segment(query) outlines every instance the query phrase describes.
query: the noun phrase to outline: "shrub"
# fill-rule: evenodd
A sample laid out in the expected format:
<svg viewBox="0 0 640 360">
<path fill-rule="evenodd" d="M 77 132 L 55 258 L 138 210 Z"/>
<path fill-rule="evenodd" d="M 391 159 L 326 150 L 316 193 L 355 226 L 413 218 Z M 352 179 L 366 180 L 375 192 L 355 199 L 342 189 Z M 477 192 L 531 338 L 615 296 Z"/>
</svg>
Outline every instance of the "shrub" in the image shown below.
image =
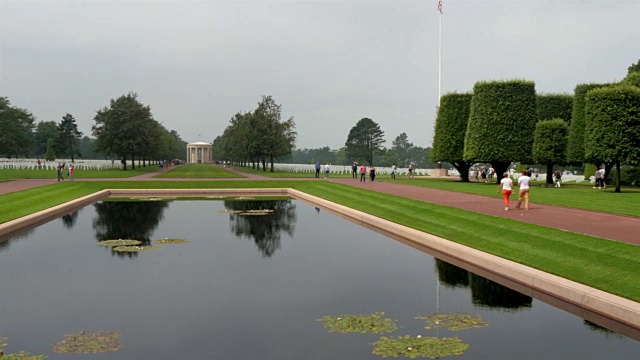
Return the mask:
<svg viewBox="0 0 640 360">
<path fill-rule="evenodd" d="M 537 104 L 538 120 L 540 121 L 558 118 L 562 119 L 565 123 L 570 124 L 572 115 L 573 103 L 573 96 L 569 94 L 542 94 L 537 96 Z"/>
</svg>

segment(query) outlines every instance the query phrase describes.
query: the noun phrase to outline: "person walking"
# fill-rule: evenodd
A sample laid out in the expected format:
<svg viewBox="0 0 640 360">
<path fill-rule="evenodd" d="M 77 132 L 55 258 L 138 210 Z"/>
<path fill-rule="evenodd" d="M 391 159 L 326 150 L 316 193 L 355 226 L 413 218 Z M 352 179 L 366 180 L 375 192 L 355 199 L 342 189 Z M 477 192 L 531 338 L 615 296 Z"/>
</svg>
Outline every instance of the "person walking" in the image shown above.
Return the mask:
<svg viewBox="0 0 640 360">
<path fill-rule="evenodd" d="M 72 181 L 74 180 L 73 177 L 74 172 L 75 168 L 75 167 L 74 163 L 71 163 L 68 168 L 68 178 Z"/>
<path fill-rule="evenodd" d="M 324 179 L 330 178 L 329 177 L 330 170 L 330 166 L 327 162 L 327 164 L 325 164 L 324 172 L 325 170 L 325 175 Z"/>
<path fill-rule="evenodd" d="M 395 163 L 392 164 L 391 179 L 396 179 L 396 177 L 397 168 L 395 164 Z"/>
<path fill-rule="evenodd" d="M 352 167 L 352 178 L 357 179 L 358 164 L 357 162 L 353 162 Z"/>
<path fill-rule="evenodd" d="M 366 171 L 367 173 L 366 165 L 363 163 L 360 168 L 360 182 L 366 182 Z"/>
<path fill-rule="evenodd" d="M 63 167 L 61 161 L 58 165 L 57 170 L 57 174 L 58 182 L 62 181 L 60 180 L 64 181 L 63 175 L 62 172 Z"/>
<path fill-rule="evenodd" d="M 319 161 L 317 161 L 315 165 L 315 178 L 319 178 L 320 174 L 321 166 Z"/>
<path fill-rule="evenodd" d="M 516 209 L 520 209 L 523 198 L 525 201 L 525 209 L 529 211 L 529 202 L 530 178 L 527 174 L 526 169 L 518 179 L 519 192 L 518 201 Z"/>
<path fill-rule="evenodd" d="M 413 172 L 412 163 L 409 163 L 408 171 L 407 175 L 407 179 L 414 179 L 413 174 Z"/>
<path fill-rule="evenodd" d="M 370 168 L 370 177 L 372 183 L 375 179 L 376 173 L 375 167 L 372 165 Z"/>
<path fill-rule="evenodd" d="M 602 173 L 600 170 L 601 169 L 597 169 L 595 173 L 595 186 L 593 187 L 595 190 L 596 186 L 599 190 L 600 188 Z"/>
<path fill-rule="evenodd" d="M 502 180 L 501 178 L 500 184 L 498 188 L 498 192 L 502 191 L 505 207 L 505 211 L 509 211 L 509 199 L 512 193 L 513 189 L 513 182 L 510 178 L 508 172 L 504 172 Z"/>
<path fill-rule="evenodd" d="M 560 169 L 561 168 L 557 168 L 554 174 L 555 182 L 555 187 L 561 187 L 561 181 L 562 173 Z"/>
</svg>

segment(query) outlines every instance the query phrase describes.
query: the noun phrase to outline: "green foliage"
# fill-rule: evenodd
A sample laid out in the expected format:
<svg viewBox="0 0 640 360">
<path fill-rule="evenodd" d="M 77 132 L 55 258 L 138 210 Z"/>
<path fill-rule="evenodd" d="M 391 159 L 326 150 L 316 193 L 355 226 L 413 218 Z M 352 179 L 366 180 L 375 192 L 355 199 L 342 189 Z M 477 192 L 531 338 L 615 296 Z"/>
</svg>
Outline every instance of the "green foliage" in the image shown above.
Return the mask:
<svg viewBox="0 0 640 360">
<path fill-rule="evenodd" d="M 9 344 L 5 343 L 8 339 L 0 337 L 0 357 L 3 360 L 43 360 L 47 358 L 45 355 L 29 355 L 29 353 L 22 351 L 12 354 L 4 354 L 3 352 L 7 345 Z"/>
<path fill-rule="evenodd" d="M 54 141 L 53 139 L 49 139 L 47 140 L 47 144 L 46 151 L 45 160 L 50 161 L 54 161 L 55 159 L 54 145 Z"/>
<path fill-rule="evenodd" d="M 456 331 L 465 330 L 473 328 L 481 328 L 490 325 L 484 321 L 480 316 L 460 313 L 437 313 L 430 316 L 417 317 L 415 318 L 425 320 L 427 325 L 425 328 L 428 329 L 445 328 L 451 331 Z"/>
<path fill-rule="evenodd" d="M 537 109 L 537 101 L 534 82 L 529 81 L 513 80 L 511 81 L 477 82 L 474 87 L 468 126 L 465 136 L 464 159 L 468 161 L 481 162 L 499 162 L 508 163 L 516 161 L 526 162 L 531 160 L 535 126 L 538 120 Z M 499 174 L 502 169 L 496 169 Z"/>
<path fill-rule="evenodd" d="M 628 74 L 630 74 L 634 72 L 640 72 L 640 60 L 638 60 L 638 62 L 629 66 L 628 69 Z"/>
<path fill-rule="evenodd" d="M 117 239 L 119 240 L 109 240 L 99 241 L 96 245 L 112 247 L 113 246 L 128 246 L 141 245 L 142 243 L 141 241 L 135 240 L 121 239 Z"/>
<path fill-rule="evenodd" d="M 183 239 L 170 239 L 167 238 L 163 239 L 155 240 L 152 242 L 156 243 L 161 244 L 181 244 L 189 242 L 189 240 Z"/>
<path fill-rule="evenodd" d="M 118 332 L 90 332 L 82 331 L 77 333 L 65 335 L 65 339 L 59 342 L 54 344 L 52 350 L 57 353 L 68 353 L 87 354 L 109 352 L 120 350 L 121 346 L 119 339 L 120 333 Z"/>
<path fill-rule="evenodd" d="M 586 122 L 585 118 L 586 96 L 589 90 L 608 86 L 611 84 L 603 84 L 591 83 L 589 84 L 580 84 L 575 87 L 574 94 L 574 98 L 571 123 L 569 130 L 569 136 L 567 154 L 567 161 L 571 164 L 579 164 L 585 162 L 585 126 Z"/>
<path fill-rule="evenodd" d="M 61 121 L 57 126 L 57 134 L 55 144 L 56 153 L 61 157 L 70 157 L 73 162 L 74 160 L 74 156 L 80 154 L 79 150 L 80 146 L 80 140 L 82 137 L 82 133 L 78 129 L 76 121 L 72 115 L 67 113 L 63 117 Z"/>
<path fill-rule="evenodd" d="M 344 314 L 336 316 L 325 316 L 317 321 L 322 322 L 325 328 L 329 329 L 330 332 L 351 333 L 355 332 L 360 333 L 383 333 L 392 332 L 397 329 L 397 320 L 388 318 L 384 318 L 384 312 L 376 312 L 371 314 L 353 315 L 348 315 Z"/>
<path fill-rule="evenodd" d="M 84 136 L 80 141 L 79 147 L 80 156 L 84 159 L 99 159 L 100 157 L 95 153 L 94 148 L 95 139 L 91 138 L 87 136 Z"/>
<path fill-rule="evenodd" d="M 35 126 L 35 117 L 27 110 L 11 106 L 9 100 L 5 97 L 0 97 L 0 153 L 10 158 L 12 157 L 23 156 L 27 157 L 32 150 L 33 138 L 32 132 Z"/>
<path fill-rule="evenodd" d="M 631 72 L 625 77 L 625 78 L 622 82 L 622 84 L 636 86 L 636 87 L 640 87 L 640 70 L 637 71 Z"/>
<path fill-rule="evenodd" d="M 556 164 L 560 164 L 566 162 L 566 157 L 568 137 L 568 126 L 563 119 L 557 118 L 558 119 L 545 120 L 541 121 L 536 124 L 536 129 L 534 139 L 533 158 L 536 163 L 549 165 Z"/>
<path fill-rule="evenodd" d="M 55 121 L 42 121 L 37 124 L 35 129 L 34 136 L 34 156 L 42 157 L 46 153 L 47 149 L 47 144 L 49 139 L 56 139 L 58 131 L 57 129 L 57 125 Z"/>
<path fill-rule="evenodd" d="M 167 171 L 153 177 L 162 178 L 243 178 L 245 176 L 229 171 L 223 167 L 210 164 L 183 164 L 173 167 L 168 171 Z"/>
<path fill-rule="evenodd" d="M 384 133 L 376 122 L 368 118 L 361 118 L 349 132 L 347 140 L 345 144 L 347 156 L 351 159 L 360 163 L 366 162 L 370 165 L 374 165 L 374 156 L 382 151 L 382 146 L 384 142 Z"/>
<path fill-rule="evenodd" d="M 573 96 L 569 94 L 541 94 L 537 96 L 537 104 L 538 120 L 540 121 L 560 118 L 568 124 L 570 124 L 572 115 L 573 103 Z"/>
<path fill-rule="evenodd" d="M 426 358 L 432 358 L 434 359 L 449 356 L 461 355 L 469 348 L 469 344 L 465 344 L 458 338 L 441 338 L 404 335 L 396 337 L 382 337 L 373 343 L 374 347 L 373 354 L 388 357 Z"/>
<path fill-rule="evenodd" d="M 596 165 L 591 164 L 587 164 L 585 165 L 584 174 L 585 180 L 589 180 L 591 176 L 595 176 L 595 172 L 597 169 Z"/>
<path fill-rule="evenodd" d="M 595 89 L 588 92 L 586 100 L 586 118 L 585 155 L 587 159 L 594 163 L 610 163 L 619 162 L 623 164 L 640 164 L 640 115 L 640 88 L 629 86 L 621 85 L 605 88 Z"/>
<path fill-rule="evenodd" d="M 465 137 L 469 121 L 470 109 L 473 94 L 469 93 L 458 94 L 456 93 L 442 95 L 435 126 L 433 145 L 431 156 L 431 160 L 451 163 L 459 172 L 462 176 L 468 180 L 468 173 L 469 165 L 464 159 L 464 155 Z"/>
<path fill-rule="evenodd" d="M 620 173 L 620 184 L 623 186 L 629 186 L 640 187 L 640 167 L 628 166 L 622 166 Z M 611 174 L 612 178 L 617 179 L 617 170 L 613 169 Z"/>
</svg>

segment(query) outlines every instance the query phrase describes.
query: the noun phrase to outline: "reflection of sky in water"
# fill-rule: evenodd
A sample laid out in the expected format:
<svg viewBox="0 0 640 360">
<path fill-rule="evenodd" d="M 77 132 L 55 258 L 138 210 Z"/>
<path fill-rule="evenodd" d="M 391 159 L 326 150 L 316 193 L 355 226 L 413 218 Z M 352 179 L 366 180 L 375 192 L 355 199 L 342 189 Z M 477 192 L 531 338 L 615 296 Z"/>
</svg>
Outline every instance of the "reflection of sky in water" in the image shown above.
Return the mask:
<svg viewBox="0 0 640 360">
<path fill-rule="evenodd" d="M 35 229 L 25 237 L 7 242 L 0 253 L 0 282 L 2 297 L 0 304 L 0 335 L 9 337 L 9 352 L 20 349 L 49 355 L 49 359 L 66 359 L 70 356 L 50 353 L 50 346 L 65 334 L 80 331 L 122 331 L 123 348 L 120 352 L 92 355 L 94 359 L 375 359 L 370 345 L 379 335 L 328 333 L 317 320 L 325 315 L 356 314 L 384 311 L 403 327 L 391 335 L 436 336 L 436 331 L 424 329 L 424 322 L 413 317 L 435 313 L 437 298 L 436 262 L 431 256 L 301 202 L 279 203 L 280 213 L 267 216 L 243 216 L 219 211 L 245 206 L 217 201 L 175 201 L 167 204 L 91 206 L 78 211 L 70 229 L 70 221 L 55 220 Z M 478 314 L 491 325 L 486 328 L 455 332 L 439 329 L 439 336 L 458 336 L 471 347 L 460 359 L 489 359 L 637 358 L 640 351 L 638 342 L 594 330 L 581 319 L 459 269 L 438 262 L 442 280 L 439 291 L 440 311 Z M 97 240 L 117 233 L 156 239 L 168 237 L 190 239 L 189 244 L 163 245 L 165 249 L 131 256 L 113 256 L 110 249 L 94 245 Z"/>
</svg>

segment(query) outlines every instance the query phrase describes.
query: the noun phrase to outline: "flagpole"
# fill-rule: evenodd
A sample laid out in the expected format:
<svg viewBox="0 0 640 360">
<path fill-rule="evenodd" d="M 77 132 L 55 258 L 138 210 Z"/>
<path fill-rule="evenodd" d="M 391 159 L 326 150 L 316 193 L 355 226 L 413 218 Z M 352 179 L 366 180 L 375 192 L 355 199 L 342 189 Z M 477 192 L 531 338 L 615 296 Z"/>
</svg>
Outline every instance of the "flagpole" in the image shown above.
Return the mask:
<svg viewBox="0 0 640 360">
<path fill-rule="evenodd" d="M 442 17 L 441 4 L 439 10 L 439 54 L 438 75 L 438 108 L 440 105 L 442 81 Z"/>
</svg>

